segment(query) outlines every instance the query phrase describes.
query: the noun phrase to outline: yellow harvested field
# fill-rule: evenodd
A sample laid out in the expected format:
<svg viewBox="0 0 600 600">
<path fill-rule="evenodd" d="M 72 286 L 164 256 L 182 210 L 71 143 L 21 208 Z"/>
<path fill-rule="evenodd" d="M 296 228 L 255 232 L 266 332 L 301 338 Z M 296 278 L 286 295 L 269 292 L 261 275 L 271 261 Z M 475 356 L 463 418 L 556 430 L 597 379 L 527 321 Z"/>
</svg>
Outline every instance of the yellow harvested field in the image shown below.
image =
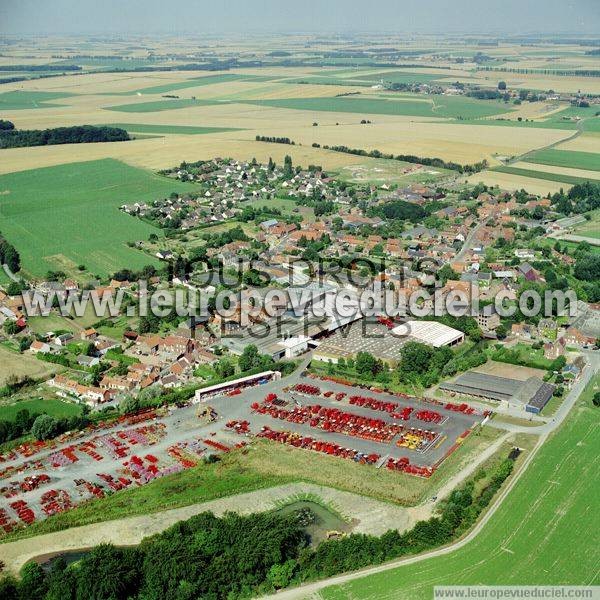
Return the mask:
<svg viewBox="0 0 600 600">
<path fill-rule="evenodd" d="M 558 192 L 561 188 L 566 189 L 571 185 L 558 182 L 552 181 L 520 176 L 506 173 L 490 171 L 484 171 L 473 176 L 462 179 L 465 183 L 476 184 L 480 182 L 492 187 L 497 186 L 501 189 L 509 191 L 524 189 L 531 193 L 542 195 Z"/>
<path fill-rule="evenodd" d="M 20 378 L 26 376 L 36 379 L 47 378 L 50 374 L 60 372 L 65 369 L 62 366 L 42 361 L 28 354 L 21 354 L 14 352 L 0 346 L 0 387 L 6 384 L 8 377 L 13 376 Z"/>
<path fill-rule="evenodd" d="M 276 161 L 281 162 L 287 153 L 292 156 L 296 165 L 319 164 L 328 169 L 333 169 L 352 164 L 363 163 L 369 160 L 362 157 L 322 150 L 304 146 L 294 146 L 256 142 L 252 139 L 235 138 L 236 134 L 248 132 L 229 132 L 231 133 L 193 136 L 187 135 L 173 135 L 162 138 L 152 138 L 123 142 L 51 146 L 3 150 L 0 165 L 0 174 L 68 163 L 88 161 L 103 158 L 116 158 L 132 165 L 156 170 L 171 167 L 185 160 L 191 161 L 214 158 L 216 156 L 226 156 L 242 160 L 254 157 L 263 162 L 267 162 L 270 155 Z"/>
<path fill-rule="evenodd" d="M 564 150 L 600 153 L 600 132 L 588 132 L 573 139 L 559 145 L 557 149 Z"/>
<path fill-rule="evenodd" d="M 600 180 L 600 171 L 596 171 L 573 168 L 548 165 L 519 161 L 519 162 L 512 164 L 511 167 L 533 170 L 541 172 L 552 173 L 558 175 L 563 175 L 586 178 L 594 180 Z"/>
</svg>

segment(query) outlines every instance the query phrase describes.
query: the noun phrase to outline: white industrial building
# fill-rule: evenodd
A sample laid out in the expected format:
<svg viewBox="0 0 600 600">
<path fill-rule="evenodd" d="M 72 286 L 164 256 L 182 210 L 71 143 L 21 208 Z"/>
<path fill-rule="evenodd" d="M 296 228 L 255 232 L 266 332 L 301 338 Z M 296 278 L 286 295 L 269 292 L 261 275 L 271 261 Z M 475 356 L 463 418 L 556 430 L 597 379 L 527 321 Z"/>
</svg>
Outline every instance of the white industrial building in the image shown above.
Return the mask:
<svg viewBox="0 0 600 600">
<path fill-rule="evenodd" d="M 465 334 L 460 331 L 443 324 L 436 321 L 408 321 L 396 327 L 391 331 L 392 335 L 402 338 L 409 338 L 422 343 L 438 348 L 444 346 L 455 346 L 464 342 Z"/>
</svg>

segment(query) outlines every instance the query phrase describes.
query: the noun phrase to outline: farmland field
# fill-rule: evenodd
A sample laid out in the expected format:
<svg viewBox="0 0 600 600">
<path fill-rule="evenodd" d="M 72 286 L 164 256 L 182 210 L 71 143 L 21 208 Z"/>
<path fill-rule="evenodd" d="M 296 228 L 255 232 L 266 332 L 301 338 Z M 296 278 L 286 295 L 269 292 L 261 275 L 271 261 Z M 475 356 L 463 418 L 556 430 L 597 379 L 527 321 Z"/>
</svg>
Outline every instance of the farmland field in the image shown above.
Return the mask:
<svg viewBox="0 0 600 600">
<path fill-rule="evenodd" d="M 591 220 L 583 223 L 579 225 L 574 228 L 574 234 L 586 237 L 600 239 L 600 210 L 595 210 L 591 215 Z"/>
<path fill-rule="evenodd" d="M 600 441 L 600 430 L 597 426 L 597 416 L 589 401 L 591 387 L 586 390 L 563 426 L 547 441 L 497 512 L 476 538 L 464 547 L 452 553 L 356 580 L 347 584 L 323 589 L 319 595 L 325 600 L 338 600 L 352 598 L 357 600 L 378 599 L 411 600 L 432 598 L 432 588 L 436 585 L 598 585 L 597 552 L 600 536 L 594 509 L 594 502 L 599 483 L 600 459 L 596 450 Z"/>
<path fill-rule="evenodd" d="M 212 127 L 193 126 L 173 125 L 145 124 L 124 123 L 108 124 L 109 127 L 116 127 L 124 129 L 129 132 L 155 134 L 171 134 L 194 135 L 216 133 L 220 133 L 239 130 L 236 128 Z"/>
<path fill-rule="evenodd" d="M 0 386 L 5 385 L 9 376 L 13 375 L 19 377 L 28 376 L 35 379 L 40 378 L 46 378 L 52 373 L 60 372 L 64 369 L 59 365 L 43 362 L 28 354 L 21 354 L 12 351 L 0 345 Z"/>
<path fill-rule="evenodd" d="M 525 169 L 507 166 L 502 166 L 493 168 L 493 171 L 520 176 L 528 177 L 574 185 L 579 183 L 583 183 L 590 180 L 589 178 L 569 175 L 550 173 L 542 171 L 538 171 L 531 169 Z"/>
<path fill-rule="evenodd" d="M 527 157 L 524 162 L 554 166 L 575 168 L 589 170 L 600 171 L 600 157 L 597 153 L 571 151 L 555 149 L 549 149 L 536 152 L 532 155 Z"/>
<path fill-rule="evenodd" d="M 15 245 L 21 255 L 23 269 L 28 273 L 39 276 L 50 270 L 76 271 L 78 265 L 84 265 L 89 272 L 105 276 L 123 267 L 138 269 L 157 260 L 127 246 L 128 241 L 146 240 L 151 232 L 157 233 L 156 229 L 119 211 L 118 207 L 123 204 L 140 200 L 149 200 L 177 191 L 191 189 L 183 183 L 169 180 L 111 159 L 100 161 L 70 164 L 0 176 L 0 189 L 4 191 L 0 199 L 0 232 Z"/>
<path fill-rule="evenodd" d="M 144 88 L 139 89 L 131 93 L 152 94 L 163 94 L 182 89 L 204 86 L 234 81 L 253 81 L 257 82 L 264 81 L 268 81 L 272 78 L 268 76 L 260 76 L 236 74 L 230 74 L 226 73 L 224 74 L 210 75 L 182 80 L 182 81 Z"/>
<path fill-rule="evenodd" d="M 56 92 L 22 91 L 10 91 L 8 92 L 0 93 L 0 110 L 14 110 L 29 109 L 46 108 L 60 106 L 60 104 L 53 103 L 50 101 L 65 98 L 72 95 L 68 93 Z"/>
<path fill-rule="evenodd" d="M 154 112 L 172 110 L 197 106 L 210 106 L 219 103 L 214 101 L 208 100 L 180 99 L 166 99 L 147 102 L 125 104 L 105 107 L 105 110 L 121 112 Z"/>
<path fill-rule="evenodd" d="M 307 111 L 344 112 L 370 114 L 415 116 L 426 117 L 445 117 L 469 119 L 477 119 L 507 112 L 513 110 L 500 102 L 488 102 L 448 96 L 432 100 L 407 97 L 398 100 L 386 99 L 377 97 L 367 98 L 334 97 L 326 98 L 297 98 L 245 101 L 245 103 L 282 108 Z"/>
</svg>

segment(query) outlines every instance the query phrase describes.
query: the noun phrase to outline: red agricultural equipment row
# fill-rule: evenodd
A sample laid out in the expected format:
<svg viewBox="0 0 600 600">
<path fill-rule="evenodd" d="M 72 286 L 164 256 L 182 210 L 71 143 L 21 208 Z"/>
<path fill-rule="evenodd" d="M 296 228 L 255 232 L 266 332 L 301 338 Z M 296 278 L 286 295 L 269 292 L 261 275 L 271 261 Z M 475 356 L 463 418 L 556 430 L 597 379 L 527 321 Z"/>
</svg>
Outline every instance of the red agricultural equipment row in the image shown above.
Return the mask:
<svg viewBox="0 0 600 600">
<path fill-rule="evenodd" d="M 320 395 L 320 387 L 310 384 L 299 383 L 294 386 L 294 391 L 307 395 Z"/>
<path fill-rule="evenodd" d="M 279 431 L 273 430 L 264 426 L 258 436 L 264 438 L 284 444 L 290 445 L 294 447 L 312 450 L 330 455 L 353 460 L 362 464 L 374 464 L 380 459 L 380 455 L 375 453 L 367 455 L 359 452 L 353 449 L 344 448 L 339 445 L 288 431 Z"/>
<path fill-rule="evenodd" d="M 402 431 L 403 426 L 393 423 L 388 423 L 380 419 L 375 419 L 344 411 L 337 408 L 329 408 L 318 405 L 312 405 L 301 407 L 297 406 L 290 410 L 282 409 L 274 406 L 265 401 L 262 405 L 255 403 L 251 407 L 260 414 L 267 414 L 274 418 L 297 424 L 307 424 L 311 427 L 334 433 L 340 433 L 354 437 L 383 443 L 387 443 L 396 435 Z"/>
<path fill-rule="evenodd" d="M 92 440 L 81 443 L 77 446 L 77 450 L 82 452 L 94 459 L 94 460 L 99 461 L 103 460 L 103 456 L 96 452 L 96 445 Z"/>
<path fill-rule="evenodd" d="M 226 423 L 226 427 L 241 435 L 245 435 L 250 433 L 249 421 L 246 420 L 242 421 L 233 420 Z"/>
<path fill-rule="evenodd" d="M 99 473 L 97 476 L 107 483 L 110 488 L 114 491 L 119 491 L 128 487 L 133 482 L 129 479 L 122 477 L 116 478 L 109 474 Z"/>
<path fill-rule="evenodd" d="M 33 523 L 35 520 L 35 514 L 24 500 L 18 500 L 10 504 L 11 508 L 16 512 L 19 519 L 28 525 Z"/>
<path fill-rule="evenodd" d="M 352 405 L 356 405 L 378 411 L 390 413 L 389 414 L 394 418 L 406 421 L 409 419 L 412 412 L 412 407 L 403 407 L 395 402 L 378 400 L 378 399 L 371 397 L 366 397 L 358 395 L 354 395 L 349 398 L 349 403 Z"/>
<path fill-rule="evenodd" d="M 230 447 L 226 446 L 226 445 L 216 441 L 208 439 L 203 439 L 204 443 L 209 446 L 217 450 L 224 452 L 228 452 L 230 451 Z"/>
<path fill-rule="evenodd" d="M 403 457 L 398 459 L 389 458 L 386 467 L 391 470 L 400 471 L 409 474 L 416 475 L 422 477 L 430 477 L 433 473 L 434 469 L 430 467 L 421 467 L 411 464 L 408 458 Z"/>
<path fill-rule="evenodd" d="M 448 403 L 444 405 L 446 409 L 451 411 L 463 413 L 469 415 L 475 414 L 475 410 L 467 404 L 465 403 L 458 404 Z"/>
<path fill-rule="evenodd" d="M 48 516 L 60 513 L 73 508 L 73 505 L 69 496 L 65 490 L 49 490 L 42 495 L 40 502 L 43 512 Z"/>
<path fill-rule="evenodd" d="M 199 463 L 191 457 L 190 459 L 190 454 L 179 447 L 174 445 L 167 448 L 167 453 L 173 458 L 185 469 L 190 468 L 197 465 Z M 150 456 L 146 456 L 147 461 Z"/>
<path fill-rule="evenodd" d="M 48 457 L 50 462 L 53 467 L 57 468 L 62 466 L 66 466 L 74 463 L 79 460 L 75 453 L 76 446 L 69 446 L 61 450 L 52 454 Z"/>
<path fill-rule="evenodd" d="M 15 496 L 20 493 L 32 491 L 44 484 L 50 481 L 50 477 L 45 474 L 41 474 L 37 475 L 32 475 L 26 476 L 21 482 L 17 481 L 9 482 L 9 485 L 0 489 L 0 494 L 6 498 L 10 498 Z"/>
<path fill-rule="evenodd" d="M 89 495 L 98 498 L 103 498 L 105 494 L 103 488 L 95 484 L 83 479 L 78 479 L 74 480 L 76 487 L 80 492 L 81 495 L 81 489 L 87 491 Z"/>
<path fill-rule="evenodd" d="M 145 410 L 132 415 L 126 415 L 119 417 L 118 421 L 127 425 L 131 425 L 143 422 L 149 420 L 155 419 L 157 415 L 155 410 Z"/>
<path fill-rule="evenodd" d="M 416 418 L 424 422 L 428 422 L 439 423 L 444 419 L 441 414 L 435 411 L 427 410 L 422 410 L 415 414 Z"/>
</svg>

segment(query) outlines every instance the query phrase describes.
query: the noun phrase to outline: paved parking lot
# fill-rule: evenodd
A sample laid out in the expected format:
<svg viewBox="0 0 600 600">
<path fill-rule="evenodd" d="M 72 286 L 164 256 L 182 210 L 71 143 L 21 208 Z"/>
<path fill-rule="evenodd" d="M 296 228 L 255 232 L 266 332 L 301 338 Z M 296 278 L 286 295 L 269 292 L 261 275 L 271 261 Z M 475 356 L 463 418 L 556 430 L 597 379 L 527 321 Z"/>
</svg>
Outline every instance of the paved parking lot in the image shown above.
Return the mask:
<svg viewBox="0 0 600 600">
<path fill-rule="evenodd" d="M 126 422 L 104 429 L 86 433 L 42 449 L 29 456 L 16 452 L 3 456 L 0 462 L 0 526 L 7 528 L 39 520 L 107 492 L 142 485 L 157 477 L 174 473 L 194 465 L 208 454 L 248 442 L 267 428 L 276 431 L 287 431 L 302 437 L 334 444 L 359 456 L 378 455 L 377 466 L 384 466 L 388 459 L 407 458 L 413 466 L 428 467 L 440 462 L 465 432 L 483 419 L 481 414 L 466 414 L 449 410 L 440 405 L 301 376 L 292 377 L 243 390 L 238 395 L 217 396 L 197 405 L 169 409 L 162 414 L 153 414 L 137 423 Z M 352 403 L 351 396 L 382 402 L 393 402 L 396 406 L 392 411 L 371 408 Z M 277 395 L 277 402 L 268 406 L 277 416 L 256 409 L 256 405 L 263 406 L 266 395 Z M 215 422 L 207 422 L 199 415 L 207 405 L 218 413 Z M 226 425 L 232 421 L 244 422 L 248 432 L 240 434 Z M 319 392 L 312 395 L 295 390 L 296 386 L 316 386 Z M 280 416 L 290 413 L 311 415 L 293 422 Z M 423 414 L 436 417 L 437 422 L 423 421 Z M 327 430 L 332 424 L 338 427 L 336 431 Z M 405 446 L 397 446 L 404 438 Z M 340 414 L 344 422 L 339 426 Z M 299 448 L 298 452 L 312 451 Z"/>
</svg>

